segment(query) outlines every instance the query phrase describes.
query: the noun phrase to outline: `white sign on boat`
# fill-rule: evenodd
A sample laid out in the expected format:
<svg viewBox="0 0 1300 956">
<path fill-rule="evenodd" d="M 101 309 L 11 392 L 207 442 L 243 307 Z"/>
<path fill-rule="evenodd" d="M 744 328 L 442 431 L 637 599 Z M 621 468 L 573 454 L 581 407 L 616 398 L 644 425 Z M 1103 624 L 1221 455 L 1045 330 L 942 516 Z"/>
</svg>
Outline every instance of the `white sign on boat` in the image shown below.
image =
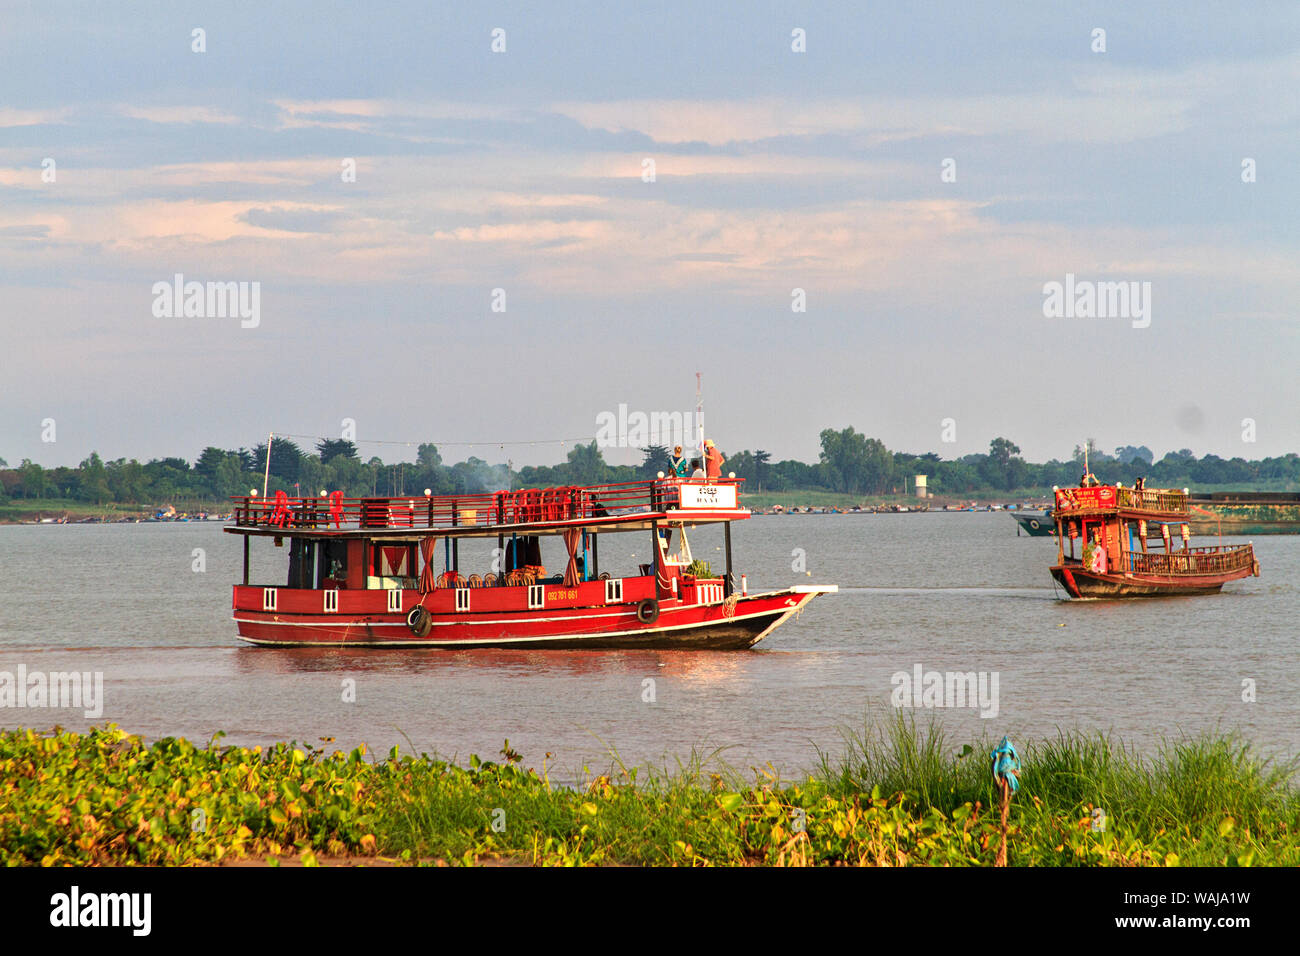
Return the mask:
<svg viewBox="0 0 1300 956">
<path fill-rule="evenodd" d="M 708 484 L 702 485 L 684 484 L 681 489 L 681 508 L 721 509 L 735 509 L 737 500 L 735 485 L 718 485 Z"/>
</svg>

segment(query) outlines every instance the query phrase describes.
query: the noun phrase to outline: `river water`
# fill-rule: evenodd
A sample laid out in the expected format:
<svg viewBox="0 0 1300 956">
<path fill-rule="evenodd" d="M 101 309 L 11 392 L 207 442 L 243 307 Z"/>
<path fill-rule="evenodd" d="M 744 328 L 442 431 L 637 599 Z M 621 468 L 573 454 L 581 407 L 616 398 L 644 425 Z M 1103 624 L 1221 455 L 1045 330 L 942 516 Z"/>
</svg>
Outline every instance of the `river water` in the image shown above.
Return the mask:
<svg viewBox="0 0 1300 956">
<path fill-rule="evenodd" d="M 496 755 L 506 738 L 535 767 L 547 753 L 559 773 L 605 772 L 613 759 L 674 769 L 695 750 L 742 770 L 769 764 L 789 777 L 814 766 L 818 749 L 840 752 L 843 732 L 892 715 L 893 675 L 923 671 L 981 672 L 997 678 L 996 706 L 914 707 L 919 721 L 938 720 L 954 745 L 1009 733 L 1015 741 L 1056 736 L 1057 730 L 1104 730 L 1149 751 L 1163 738 L 1209 729 L 1236 730 L 1268 754 L 1287 759 L 1300 752 L 1300 537 L 1276 536 L 1254 540 L 1263 576 L 1229 584 L 1220 595 L 1123 602 L 1058 601 L 1047 568 L 1056 555 L 1054 539 L 1017 537 L 1013 520 L 1002 512 L 760 517 L 733 525 L 736 570 L 747 572 L 750 592 L 797 583 L 839 584 L 751 651 L 602 652 L 273 649 L 243 645 L 230 618 L 230 586 L 240 574 L 241 542 L 214 523 L 0 527 L 0 670 L 103 672 L 103 713 L 89 719 L 81 709 L 0 709 L 0 725 L 81 728 L 110 721 L 149 738 L 181 734 L 201 743 L 219 729 L 238 744 L 335 737 L 332 747 L 412 750 L 456 758 Z M 282 583 L 287 552 L 254 540 L 254 583 Z M 720 564 L 721 533 L 714 528 L 691 537 L 696 555 Z M 619 549 L 604 536 L 600 561 L 613 571 Z M 1242 701 L 1246 680 L 1254 682 L 1256 701 Z M 345 681 L 355 681 L 355 701 L 345 701 Z"/>
</svg>

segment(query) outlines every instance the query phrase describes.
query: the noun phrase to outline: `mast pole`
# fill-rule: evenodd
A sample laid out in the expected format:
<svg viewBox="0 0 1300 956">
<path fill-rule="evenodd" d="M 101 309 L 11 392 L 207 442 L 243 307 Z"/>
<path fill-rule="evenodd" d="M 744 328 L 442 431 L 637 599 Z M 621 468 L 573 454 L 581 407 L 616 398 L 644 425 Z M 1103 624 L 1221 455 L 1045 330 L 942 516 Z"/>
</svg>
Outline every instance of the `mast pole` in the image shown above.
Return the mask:
<svg viewBox="0 0 1300 956">
<path fill-rule="evenodd" d="M 269 468 L 272 442 L 273 440 L 273 433 L 268 433 L 268 441 L 267 445 L 265 469 L 264 475 L 263 498 L 265 498 L 267 494 L 269 479 Z"/>
<path fill-rule="evenodd" d="M 696 375 L 697 379 L 697 388 L 696 397 L 697 401 L 696 410 L 697 436 L 697 449 L 702 457 L 704 453 L 705 444 L 705 436 L 703 422 L 701 388 L 701 381 L 702 373 L 697 371 Z"/>
</svg>

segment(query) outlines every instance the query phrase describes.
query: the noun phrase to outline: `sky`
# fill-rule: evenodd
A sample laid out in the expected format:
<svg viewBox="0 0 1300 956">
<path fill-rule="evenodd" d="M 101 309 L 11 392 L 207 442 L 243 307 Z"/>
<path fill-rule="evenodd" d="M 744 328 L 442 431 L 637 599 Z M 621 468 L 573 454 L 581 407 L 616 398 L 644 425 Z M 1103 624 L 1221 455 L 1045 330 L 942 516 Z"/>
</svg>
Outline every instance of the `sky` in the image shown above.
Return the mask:
<svg viewBox="0 0 1300 956">
<path fill-rule="evenodd" d="M 777 459 L 817 460 L 820 430 L 852 426 L 898 451 L 961 457 L 1005 435 L 1032 461 L 1067 457 L 1082 441 L 1257 458 L 1299 451 L 1300 7 L 1292 3 L 1215 4 L 475 3 L 3 3 L 0 17 L 0 459 L 73 466 L 84 458 L 196 457 L 205 446 L 246 447 L 275 434 L 357 438 L 363 457 L 412 460 L 419 441 L 440 443 L 445 458 L 551 464 L 618 410 L 690 413 L 700 372 L 706 433 L 725 451 L 765 448 Z M 1135 290 L 1127 312 L 1048 314 L 1046 287 L 1069 283 Z M 251 310 L 231 316 L 199 295 L 191 316 L 158 300 L 179 273 L 187 283 L 244 283 Z M 641 460 L 634 448 L 608 448 L 611 464 Z"/>
</svg>

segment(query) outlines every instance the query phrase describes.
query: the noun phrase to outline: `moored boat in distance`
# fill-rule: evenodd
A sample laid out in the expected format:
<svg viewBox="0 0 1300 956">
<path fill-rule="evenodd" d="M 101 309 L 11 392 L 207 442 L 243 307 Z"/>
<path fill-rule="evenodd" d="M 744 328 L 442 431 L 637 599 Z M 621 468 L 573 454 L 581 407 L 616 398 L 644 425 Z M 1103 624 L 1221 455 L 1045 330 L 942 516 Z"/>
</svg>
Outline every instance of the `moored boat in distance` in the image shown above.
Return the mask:
<svg viewBox="0 0 1300 956">
<path fill-rule="evenodd" d="M 1225 583 L 1260 573 L 1251 544 L 1190 547 L 1189 496 L 1186 490 L 1126 488 L 1122 486 L 1096 485 L 1055 490 L 1056 507 L 1053 513 L 1058 541 L 1057 562 L 1050 571 L 1072 598 L 1108 598 L 1211 593 L 1218 592 Z M 1183 548 L 1173 548 L 1171 527 L 1177 527 Z M 1075 539 L 1085 542 L 1080 557 L 1075 556 Z M 1148 549 L 1150 540 L 1160 540 L 1164 550 Z"/>
<path fill-rule="evenodd" d="M 459 495 L 346 498 L 339 492 L 319 498 L 237 497 L 233 523 L 223 530 L 243 537 L 243 578 L 233 592 L 233 615 L 241 639 L 254 644 L 285 646 L 612 648 L 746 648 L 755 645 L 820 594 L 839 590 L 833 585 L 806 585 L 753 594 L 733 569 L 730 523 L 751 517 L 738 503 L 738 479 L 672 479 Z M 271 537 L 277 546 L 288 545 L 288 575 L 280 584 L 250 582 L 249 542 Z M 721 526 L 726 566 L 720 574 L 692 556 L 686 531 L 710 526 Z M 629 541 L 649 558 L 631 570 L 614 563 L 601 570 L 602 543 L 613 540 Z M 559 539 L 567 556 L 562 573 L 548 574 L 542 564 L 541 542 Z M 480 574 L 461 572 L 462 544 L 467 552 L 495 545 Z"/>
<path fill-rule="evenodd" d="M 1031 536 L 1050 536 L 1056 534 L 1056 525 L 1051 513 L 1047 511 L 1039 512 L 1031 512 L 1011 511 L 1011 516 L 1017 523 L 1017 535 L 1022 529 Z"/>
</svg>

